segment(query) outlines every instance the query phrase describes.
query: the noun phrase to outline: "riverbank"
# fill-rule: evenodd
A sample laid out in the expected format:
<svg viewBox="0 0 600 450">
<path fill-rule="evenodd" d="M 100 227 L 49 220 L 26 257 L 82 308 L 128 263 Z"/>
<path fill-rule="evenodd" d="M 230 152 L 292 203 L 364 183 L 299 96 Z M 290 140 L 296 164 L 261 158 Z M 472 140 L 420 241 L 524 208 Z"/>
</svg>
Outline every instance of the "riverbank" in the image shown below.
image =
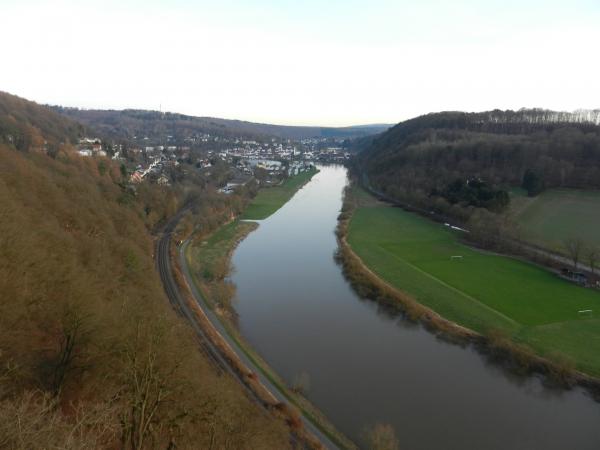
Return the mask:
<svg viewBox="0 0 600 450">
<path fill-rule="evenodd" d="M 208 307 L 215 312 L 219 320 L 224 327 L 227 334 L 261 372 L 287 399 L 290 403 L 299 409 L 304 416 L 341 448 L 355 450 L 356 446 L 332 425 L 324 415 L 302 395 L 282 380 L 242 337 L 237 327 L 235 312 L 230 303 L 234 295 L 234 286 L 226 279 L 231 271 L 230 264 L 231 256 L 238 244 L 259 225 L 255 223 L 236 220 L 225 225 L 203 240 L 187 246 L 184 253 L 185 259 L 190 270 L 193 283 L 200 292 Z M 225 270 L 226 276 L 215 276 L 217 272 Z"/>
<path fill-rule="evenodd" d="M 341 166 L 320 166 L 320 173 L 281 209 L 240 242 L 232 257 L 235 270 L 231 277 L 237 291 L 235 306 L 240 334 L 290 386 L 306 386 L 306 395 L 346 436 L 369 449 L 365 431 L 387 425 L 392 427 L 401 447 L 415 450 L 481 448 L 492 450 L 526 447 L 537 450 L 559 450 L 563 448 L 594 449 L 600 441 L 600 408 L 579 387 L 567 392 L 545 387 L 541 376 L 518 377 L 481 356 L 474 345 L 459 346 L 451 344 L 372 301 L 359 299 L 333 257 L 339 246 L 334 233 L 342 203 L 342 193 L 347 181 L 347 171 Z"/>
<path fill-rule="evenodd" d="M 187 246 L 186 260 L 193 276 L 195 284 L 210 308 L 220 315 L 226 317 L 231 321 L 235 321 L 235 311 L 231 303 L 235 293 L 235 288 L 228 280 L 231 270 L 230 263 L 231 255 L 240 241 L 259 226 L 254 222 L 242 222 L 235 219 L 218 228 L 208 236 L 203 239 L 196 239 L 192 236 L 191 245 Z"/>
<path fill-rule="evenodd" d="M 318 173 L 318 169 L 314 166 L 309 169 L 285 180 L 281 185 L 261 188 L 258 193 L 248 206 L 240 218 L 246 220 L 263 220 L 273 214 L 292 198 L 295 193 L 303 186 L 310 181 L 315 174 Z"/>
<path fill-rule="evenodd" d="M 277 390 L 317 428 L 341 449 L 356 450 L 357 446 L 332 425 L 322 412 L 317 409 L 312 403 L 292 386 L 288 385 L 256 352 L 242 337 L 237 326 L 237 316 L 231 300 L 235 297 L 235 287 L 229 280 L 232 271 L 231 257 L 238 244 L 249 234 L 259 226 L 257 223 L 246 220 L 234 219 L 223 225 L 208 236 L 198 239 L 190 238 L 190 244 L 184 245 L 184 259 L 190 272 L 192 282 L 207 306 L 215 315 L 228 337 L 232 339 L 245 356 Z M 291 178 L 290 183 L 285 186 L 285 196 L 282 191 L 258 201 L 255 211 L 263 215 L 270 211 L 276 211 L 317 173 L 317 168 Z M 284 197 L 288 199 L 279 204 Z M 274 187 L 265 190 L 278 189 Z M 247 217 L 244 213 L 243 218 Z"/>
<path fill-rule="evenodd" d="M 211 312 L 206 312 L 200 305 L 205 304 L 194 287 L 189 282 L 189 272 L 183 256 L 187 242 L 178 250 L 171 245 L 169 251 L 173 277 L 177 292 L 179 311 L 190 320 L 190 324 L 199 334 L 199 341 L 210 345 L 203 347 L 207 355 L 211 357 L 219 373 L 229 373 L 239 380 L 241 384 L 247 388 L 248 394 L 270 414 L 274 419 L 285 421 L 291 434 L 291 443 L 299 444 L 304 448 L 323 450 L 330 447 L 325 447 L 321 438 L 317 437 L 311 430 L 305 427 L 297 410 L 281 400 L 268 384 L 250 369 L 248 362 L 236 352 L 225 334 L 217 328 Z"/>
<path fill-rule="evenodd" d="M 593 344 L 598 338 L 596 319 L 580 319 L 576 312 L 591 302 L 600 302 L 600 296 L 561 280 L 531 265 L 500 256 L 482 255 L 460 244 L 450 231 L 421 217 L 376 201 L 362 190 L 347 189 L 342 213 L 339 218 L 338 235 L 340 244 L 339 257 L 346 275 L 361 296 L 375 299 L 390 308 L 400 310 L 411 319 L 422 322 L 430 329 L 447 338 L 476 344 L 492 357 L 509 360 L 510 366 L 519 372 L 534 371 L 546 374 L 554 381 L 564 386 L 579 384 L 597 388 L 600 363 Z M 561 293 L 571 300 L 566 303 L 560 301 Z M 568 357 L 558 354 L 558 350 L 567 351 Z M 573 333 L 575 325 L 579 332 Z M 565 317 L 574 312 L 574 317 Z"/>
</svg>

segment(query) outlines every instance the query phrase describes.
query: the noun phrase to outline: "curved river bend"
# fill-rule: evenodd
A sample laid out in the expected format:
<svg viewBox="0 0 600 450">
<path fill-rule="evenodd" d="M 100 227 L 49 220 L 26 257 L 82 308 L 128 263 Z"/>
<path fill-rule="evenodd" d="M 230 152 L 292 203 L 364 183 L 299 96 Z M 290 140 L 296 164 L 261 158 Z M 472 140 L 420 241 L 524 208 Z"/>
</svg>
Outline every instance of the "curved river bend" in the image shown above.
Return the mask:
<svg viewBox="0 0 600 450">
<path fill-rule="evenodd" d="M 558 450 L 569 449 L 583 450 L 600 448 L 600 406 L 580 389 L 565 392 L 546 389 L 537 377 L 513 378 L 504 370 L 489 363 L 474 350 L 443 342 L 419 326 L 388 315 L 372 303 L 359 299 L 343 276 L 333 257 L 337 244 L 334 232 L 342 200 L 342 191 L 347 181 L 345 168 L 324 165 L 319 173 L 281 209 L 265 221 L 238 246 L 233 258 L 235 270 L 231 280 L 238 286 L 236 306 L 242 335 L 289 384 L 302 372 L 310 376 L 309 397 L 338 428 L 359 444 L 365 425 L 383 422 L 393 425 L 402 449 Z"/>
</svg>

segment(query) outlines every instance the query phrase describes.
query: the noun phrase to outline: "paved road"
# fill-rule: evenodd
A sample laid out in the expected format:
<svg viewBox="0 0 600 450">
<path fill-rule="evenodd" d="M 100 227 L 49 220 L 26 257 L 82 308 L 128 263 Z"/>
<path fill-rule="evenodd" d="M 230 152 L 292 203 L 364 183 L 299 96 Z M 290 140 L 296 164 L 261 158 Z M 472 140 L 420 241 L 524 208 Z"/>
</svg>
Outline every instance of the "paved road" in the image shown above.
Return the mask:
<svg viewBox="0 0 600 450">
<path fill-rule="evenodd" d="M 244 382 L 206 335 L 190 308 L 181 294 L 173 276 L 169 251 L 170 247 L 171 235 L 183 213 L 178 213 L 166 226 L 157 246 L 156 257 L 156 264 L 166 293 L 170 302 L 177 313 L 188 321 L 195 332 L 202 349 L 219 370 L 231 374 L 257 400 L 253 392 Z M 283 403 L 289 403 L 285 396 L 269 379 L 264 376 L 260 370 L 246 355 L 232 338 L 228 334 L 225 328 L 217 316 L 208 306 L 194 284 L 184 256 L 185 249 L 190 242 L 186 241 L 179 248 L 178 255 L 183 273 L 192 291 L 193 296 L 199 306 L 204 312 L 214 327 L 242 361 L 250 370 L 257 374 L 259 380 L 276 399 Z M 308 419 L 302 415 L 304 426 L 315 436 L 319 439 L 325 448 L 330 449 L 340 448 L 335 444 Z"/>
<path fill-rule="evenodd" d="M 520 245 L 530 252 L 535 253 L 540 256 L 547 258 L 565 266 L 565 267 L 569 269 L 573 269 L 573 263 L 572 259 L 551 251 L 543 249 L 539 247 L 521 241 L 517 241 L 517 244 Z M 578 261 L 577 270 L 578 271 L 593 273 L 591 267 L 584 263 Z"/>
</svg>

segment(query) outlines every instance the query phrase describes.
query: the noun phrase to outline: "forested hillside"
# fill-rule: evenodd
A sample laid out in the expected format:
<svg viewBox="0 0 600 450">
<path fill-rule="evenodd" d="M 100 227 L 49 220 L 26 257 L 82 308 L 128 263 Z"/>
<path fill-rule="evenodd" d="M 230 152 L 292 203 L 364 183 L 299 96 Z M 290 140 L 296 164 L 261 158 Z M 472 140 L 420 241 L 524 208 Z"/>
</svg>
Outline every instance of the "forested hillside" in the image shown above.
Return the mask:
<svg viewBox="0 0 600 450">
<path fill-rule="evenodd" d="M 536 109 L 516 111 L 493 111 L 482 113 L 449 112 L 430 114 L 400 123 L 375 139 L 361 154 L 357 161 L 358 165 L 374 187 L 397 199 L 461 219 L 466 221 L 477 207 L 495 211 L 502 211 L 508 204 L 507 190 L 512 187 L 524 187 L 530 195 L 535 195 L 547 188 L 562 187 L 600 189 L 600 111 L 582 111 L 575 113 L 562 113 Z"/>
<path fill-rule="evenodd" d="M 113 139 L 130 139 L 134 136 L 147 137 L 170 135 L 174 137 L 175 141 L 182 142 L 185 138 L 206 133 L 218 136 L 233 137 L 237 136 L 258 137 L 269 137 L 273 136 L 285 139 L 322 138 L 347 138 L 358 137 L 378 133 L 388 128 L 388 125 L 372 125 L 336 128 L 331 127 L 287 126 L 255 123 L 243 121 L 206 117 L 189 116 L 181 114 L 142 110 L 86 110 L 74 108 L 54 107 L 54 109 L 62 114 L 100 131 Z"/>
<path fill-rule="evenodd" d="M 216 215 L 230 216 L 236 200 L 215 203 L 211 193 L 189 187 L 139 186 L 136 190 L 128 186 L 119 167 L 106 158 L 82 158 L 75 155 L 68 144 L 77 137 L 81 126 L 41 106 L 4 94 L 0 98 L 0 286 L 0 448 L 22 449 L 171 448 L 276 449 L 289 447 L 289 435 L 284 423 L 267 416 L 230 377 L 219 375 L 201 353 L 190 329 L 176 316 L 164 294 L 154 264 L 152 230 L 192 196 L 201 204 L 205 198 Z"/>
<path fill-rule="evenodd" d="M 47 108 L 13 95 L 0 91 L 0 142 L 14 147 L 19 150 L 25 151 L 30 150 L 47 151 L 54 155 L 63 145 L 73 143 L 83 132 L 83 126 L 76 122 L 65 117 L 56 114 Z"/>
</svg>

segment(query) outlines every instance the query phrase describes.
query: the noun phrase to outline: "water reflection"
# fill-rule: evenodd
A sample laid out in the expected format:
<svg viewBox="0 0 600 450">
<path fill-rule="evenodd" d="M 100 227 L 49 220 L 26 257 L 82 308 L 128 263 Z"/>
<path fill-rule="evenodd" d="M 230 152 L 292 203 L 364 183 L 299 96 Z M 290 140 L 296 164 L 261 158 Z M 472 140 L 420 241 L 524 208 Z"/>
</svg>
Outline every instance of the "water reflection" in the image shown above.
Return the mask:
<svg viewBox="0 0 600 450">
<path fill-rule="evenodd" d="M 321 167 L 321 172 L 278 212 L 266 220 L 236 250 L 233 260 L 236 270 L 232 278 L 237 286 L 239 322 L 242 334 L 290 385 L 298 374 L 305 372 L 310 379 L 309 398 L 321 408 L 337 426 L 354 439 L 359 439 L 365 425 L 379 422 L 392 423 L 401 442 L 401 448 L 414 449 L 597 449 L 600 444 L 600 407 L 579 389 L 564 392 L 547 389 L 537 377 L 519 377 L 493 363 L 471 346 L 463 347 L 447 342 L 377 303 L 359 299 L 342 275 L 341 270 L 332 257 L 337 247 L 334 231 L 346 180 L 345 168 Z"/>
</svg>

